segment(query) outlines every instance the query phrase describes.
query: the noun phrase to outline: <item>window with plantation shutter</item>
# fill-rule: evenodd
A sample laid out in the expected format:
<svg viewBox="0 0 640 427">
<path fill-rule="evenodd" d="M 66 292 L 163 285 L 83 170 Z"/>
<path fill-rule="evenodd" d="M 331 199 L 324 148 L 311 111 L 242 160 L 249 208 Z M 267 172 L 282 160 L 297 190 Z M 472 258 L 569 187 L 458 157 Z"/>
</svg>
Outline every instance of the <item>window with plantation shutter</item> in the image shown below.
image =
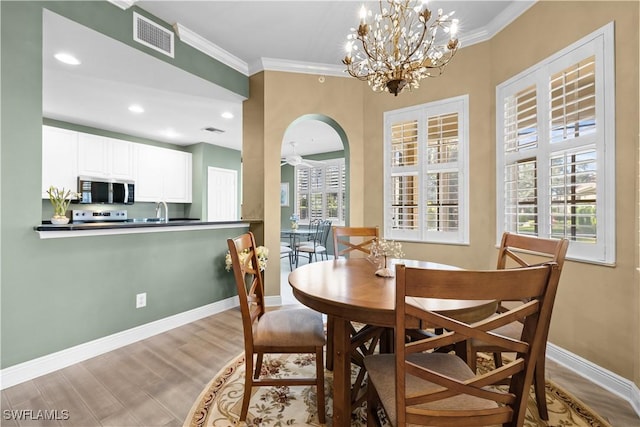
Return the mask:
<svg viewBox="0 0 640 427">
<path fill-rule="evenodd" d="M 497 103 L 497 240 L 504 231 L 550 238 L 567 238 L 571 241 L 567 257 L 579 260 L 609 264 L 615 263 L 615 163 L 615 135 L 613 55 L 613 24 L 609 24 L 521 74 L 498 86 Z"/>
<path fill-rule="evenodd" d="M 334 225 L 343 225 L 346 211 L 345 204 L 345 165 L 344 158 L 322 161 L 315 161 L 313 167 L 296 166 L 296 180 L 295 184 L 296 190 L 295 199 L 296 212 L 299 216 L 301 224 L 307 224 L 315 219 L 330 219 Z"/>
<path fill-rule="evenodd" d="M 385 186 L 384 237 L 393 239 L 415 241 L 451 243 L 468 243 L 468 181 L 467 174 L 468 166 L 466 153 L 468 145 L 468 96 L 463 96 L 385 113 Z"/>
</svg>

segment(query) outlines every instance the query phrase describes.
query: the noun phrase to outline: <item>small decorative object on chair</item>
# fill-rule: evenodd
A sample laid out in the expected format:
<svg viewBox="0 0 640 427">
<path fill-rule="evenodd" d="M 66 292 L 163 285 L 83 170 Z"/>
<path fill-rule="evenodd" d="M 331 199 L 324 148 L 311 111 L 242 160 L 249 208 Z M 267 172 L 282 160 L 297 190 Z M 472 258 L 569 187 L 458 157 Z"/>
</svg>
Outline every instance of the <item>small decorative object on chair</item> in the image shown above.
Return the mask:
<svg viewBox="0 0 640 427">
<path fill-rule="evenodd" d="M 256 246 L 256 254 L 258 261 L 260 271 L 264 271 L 266 269 L 269 251 L 265 246 Z M 251 262 L 249 250 L 246 249 L 239 253 L 240 262 L 244 265 Z M 228 250 L 225 259 L 225 267 L 226 271 L 231 271 L 233 266 L 231 254 Z"/>
<path fill-rule="evenodd" d="M 51 219 L 51 223 L 57 225 L 67 224 L 70 218 L 66 216 L 66 212 L 73 198 L 77 197 L 77 193 L 70 191 L 72 190 L 59 189 L 51 185 L 47 191 L 51 203 L 54 209 L 54 214 Z"/>
<path fill-rule="evenodd" d="M 394 277 L 394 270 L 388 266 L 388 258 L 400 258 L 405 255 L 402 251 L 401 243 L 395 241 L 383 239 L 375 239 L 371 245 L 369 259 L 373 262 L 378 264 L 378 269 L 375 274 L 382 277 Z"/>
</svg>

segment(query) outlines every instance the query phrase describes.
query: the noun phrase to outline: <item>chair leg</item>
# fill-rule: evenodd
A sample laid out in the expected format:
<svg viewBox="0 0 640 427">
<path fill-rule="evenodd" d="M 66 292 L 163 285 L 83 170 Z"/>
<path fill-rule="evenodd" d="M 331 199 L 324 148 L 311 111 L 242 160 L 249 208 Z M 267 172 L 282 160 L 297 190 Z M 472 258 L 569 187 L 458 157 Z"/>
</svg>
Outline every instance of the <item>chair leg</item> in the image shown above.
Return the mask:
<svg viewBox="0 0 640 427">
<path fill-rule="evenodd" d="M 256 365 L 254 375 L 254 379 L 259 379 L 262 365 L 263 361 L 263 353 L 257 353 L 256 361 Z"/>
<path fill-rule="evenodd" d="M 499 352 L 495 352 L 493 353 L 495 366 L 497 368 L 502 366 L 502 354 Z"/>
<path fill-rule="evenodd" d="M 536 363 L 534 375 L 534 386 L 537 404 L 539 415 L 542 420 L 549 421 L 549 416 L 547 406 L 546 398 L 545 383 L 545 354 L 543 353 Z"/>
<path fill-rule="evenodd" d="M 247 417 L 253 383 L 251 374 L 253 370 L 253 354 L 247 356 L 245 352 L 245 379 L 243 399 L 242 404 L 240 416 L 240 421 L 245 421 Z"/>
<path fill-rule="evenodd" d="M 319 347 L 316 351 L 316 380 L 317 378 L 316 386 L 317 400 L 318 420 L 320 424 L 325 424 L 326 420 L 325 395 L 324 382 L 324 378 L 323 347 Z"/>
<path fill-rule="evenodd" d="M 377 415 L 377 408 L 379 404 L 379 398 L 376 391 L 374 387 L 371 383 L 367 383 L 367 427 L 379 427 L 379 421 Z"/>
<path fill-rule="evenodd" d="M 333 368 L 333 340 L 334 320 L 332 316 L 327 316 L 327 328 L 326 351 L 326 369 L 332 372 Z"/>
</svg>

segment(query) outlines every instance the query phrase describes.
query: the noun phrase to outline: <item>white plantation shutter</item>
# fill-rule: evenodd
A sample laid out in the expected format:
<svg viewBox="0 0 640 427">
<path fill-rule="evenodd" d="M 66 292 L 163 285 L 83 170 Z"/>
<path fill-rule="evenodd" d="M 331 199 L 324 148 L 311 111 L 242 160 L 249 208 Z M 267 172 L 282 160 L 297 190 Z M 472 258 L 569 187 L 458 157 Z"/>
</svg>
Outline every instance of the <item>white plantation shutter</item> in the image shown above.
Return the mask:
<svg viewBox="0 0 640 427">
<path fill-rule="evenodd" d="M 319 162 L 318 166 L 308 167 L 300 166 L 296 167 L 296 212 L 300 217 L 300 223 L 306 224 L 315 219 L 329 219 L 335 224 L 344 224 L 345 210 L 345 169 L 344 158 Z"/>
<path fill-rule="evenodd" d="M 536 92 L 536 86 L 529 86 L 511 96 L 508 96 L 505 100 L 504 127 L 504 148 L 505 152 L 516 152 L 522 150 L 537 148 L 538 138 Z"/>
<path fill-rule="evenodd" d="M 418 119 L 396 122 L 391 125 L 391 203 L 388 207 L 388 213 L 391 219 L 390 227 L 394 230 L 414 231 L 418 229 L 419 223 L 419 195 L 418 174 L 419 170 L 418 159 Z"/>
<path fill-rule="evenodd" d="M 567 238 L 571 241 L 568 256 L 574 259 L 610 264 L 615 261 L 615 224 L 614 125 L 613 24 L 609 24 L 525 72 L 498 86 L 497 91 L 497 194 L 503 194 L 497 201 L 498 206 L 497 239 L 506 231 L 549 238 Z"/>
<path fill-rule="evenodd" d="M 575 152 L 567 152 L 553 155 L 551 159 L 550 185 L 551 189 L 550 196 L 551 237 L 558 238 L 566 237 L 573 241 L 597 243 L 596 225 L 597 211 L 597 150 L 586 148 Z"/>
<path fill-rule="evenodd" d="M 427 207 L 425 228 L 427 232 L 457 232 L 459 225 L 459 174 L 457 168 L 459 137 L 459 118 L 457 113 L 429 116 L 427 122 L 427 169 L 430 173 L 426 173 L 426 195 L 425 206 Z"/>
<path fill-rule="evenodd" d="M 556 73 L 550 77 L 550 117 L 551 143 L 563 141 L 590 134 L 595 134 L 596 130 L 595 55 L 590 57 Z"/>
<path fill-rule="evenodd" d="M 309 222 L 309 201 L 310 179 L 310 170 L 307 168 L 304 169 L 300 168 L 296 168 L 296 205 L 295 211 L 299 216 L 300 222 Z"/>
<path fill-rule="evenodd" d="M 468 241 L 467 164 L 466 148 L 468 143 L 468 96 L 464 96 L 385 113 L 385 184 L 384 237 L 394 239 L 451 243 L 463 243 Z"/>
</svg>

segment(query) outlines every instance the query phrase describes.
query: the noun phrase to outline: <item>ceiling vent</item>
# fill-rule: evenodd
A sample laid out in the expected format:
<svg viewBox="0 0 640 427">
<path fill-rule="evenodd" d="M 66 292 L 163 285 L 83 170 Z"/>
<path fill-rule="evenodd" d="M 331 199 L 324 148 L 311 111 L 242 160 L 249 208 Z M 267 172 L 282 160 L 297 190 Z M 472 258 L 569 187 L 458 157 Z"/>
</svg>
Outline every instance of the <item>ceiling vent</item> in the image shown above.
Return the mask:
<svg viewBox="0 0 640 427">
<path fill-rule="evenodd" d="M 134 40 L 142 44 L 167 55 L 173 58 L 174 56 L 174 33 L 139 14 L 134 12 L 133 15 L 133 28 L 134 26 L 133 36 Z"/>
<path fill-rule="evenodd" d="M 203 130 L 215 133 L 222 133 L 226 132 L 224 130 L 213 127 L 207 127 L 203 129 Z"/>
</svg>

